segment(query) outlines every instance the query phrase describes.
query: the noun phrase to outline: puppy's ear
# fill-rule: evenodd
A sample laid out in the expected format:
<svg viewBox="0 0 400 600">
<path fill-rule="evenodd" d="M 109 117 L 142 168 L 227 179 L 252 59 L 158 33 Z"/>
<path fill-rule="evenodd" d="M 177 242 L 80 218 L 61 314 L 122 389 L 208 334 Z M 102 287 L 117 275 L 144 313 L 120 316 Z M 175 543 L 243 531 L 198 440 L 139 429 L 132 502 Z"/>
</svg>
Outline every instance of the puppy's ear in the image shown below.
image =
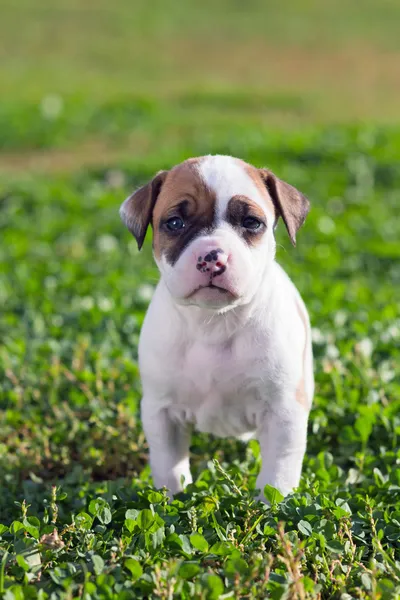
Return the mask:
<svg viewBox="0 0 400 600">
<path fill-rule="evenodd" d="M 135 238 L 137 242 L 139 251 L 143 244 L 148 227 L 152 220 L 153 209 L 162 186 L 169 171 L 160 171 L 151 181 L 136 191 L 123 202 L 119 211 L 122 220 Z"/>
<path fill-rule="evenodd" d="M 284 222 L 290 237 L 292 244 L 296 246 L 296 233 L 305 220 L 310 208 L 310 204 L 307 198 L 294 187 L 276 177 L 273 173 L 266 169 L 259 169 L 260 174 L 274 204 L 277 216 L 281 216 Z"/>
</svg>

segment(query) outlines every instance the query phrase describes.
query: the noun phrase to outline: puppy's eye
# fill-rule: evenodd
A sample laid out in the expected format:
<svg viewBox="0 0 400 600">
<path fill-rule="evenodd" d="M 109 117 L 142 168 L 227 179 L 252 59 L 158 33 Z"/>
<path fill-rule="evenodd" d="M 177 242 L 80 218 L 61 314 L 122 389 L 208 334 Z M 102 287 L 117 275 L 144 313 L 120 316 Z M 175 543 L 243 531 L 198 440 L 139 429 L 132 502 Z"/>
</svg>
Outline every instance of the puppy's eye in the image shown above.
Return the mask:
<svg viewBox="0 0 400 600">
<path fill-rule="evenodd" d="M 183 220 L 179 217 L 170 217 L 165 223 L 166 228 L 170 231 L 172 232 L 179 231 L 179 230 L 184 228 L 185 224 Z"/>
<path fill-rule="evenodd" d="M 263 224 L 260 220 L 254 217 L 245 217 L 242 222 L 242 227 L 249 230 L 254 231 L 258 230 L 262 228 Z"/>
</svg>

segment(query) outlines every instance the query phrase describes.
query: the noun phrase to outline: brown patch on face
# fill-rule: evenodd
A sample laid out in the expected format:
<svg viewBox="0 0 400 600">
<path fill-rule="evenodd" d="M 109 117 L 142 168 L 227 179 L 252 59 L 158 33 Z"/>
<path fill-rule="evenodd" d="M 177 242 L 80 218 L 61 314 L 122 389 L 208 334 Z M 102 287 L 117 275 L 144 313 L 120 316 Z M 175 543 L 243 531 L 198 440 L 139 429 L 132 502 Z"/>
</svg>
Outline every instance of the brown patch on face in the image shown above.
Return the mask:
<svg viewBox="0 0 400 600">
<path fill-rule="evenodd" d="M 269 194 L 262 176 L 259 169 L 247 163 L 241 161 L 246 172 L 250 176 L 265 202 L 266 205 L 271 214 L 275 215 L 275 221 L 274 226 L 279 216 L 276 207 Z"/>
<path fill-rule="evenodd" d="M 238 233 L 246 242 L 250 246 L 255 246 L 260 243 L 267 226 L 265 213 L 256 203 L 246 196 L 238 195 L 232 197 L 228 203 L 226 216 L 226 220 L 235 228 Z M 257 227 L 252 227 L 257 225 Z"/>
<path fill-rule="evenodd" d="M 190 159 L 170 170 L 161 189 L 157 202 L 154 207 L 152 224 L 154 232 L 153 241 L 154 252 L 158 259 L 163 254 L 171 265 L 175 264 L 184 250 L 191 242 L 195 238 L 203 233 L 209 233 L 214 227 L 216 198 L 214 193 L 207 187 L 197 171 L 196 166 L 201 159 Z M 174 217 L 181 219 L 184 225 L 181 229 L 170 231 L 167 225 L 168 220 Z"/>
<path fill-rule="evenodd" d="M 305 329 L 305 333 L 306 337 L 303 350 L 303 357 L 302 374 L 299 382 L 296 389 L 296 401 L 308 410 L 309 404 L 307 397 L 305 386 L 305 364 L 306 352 L 308 340 L 308 325 L 304 313 L 300 304 L 296 297 L 295 301 L 297 310 Z"/>
</svg>

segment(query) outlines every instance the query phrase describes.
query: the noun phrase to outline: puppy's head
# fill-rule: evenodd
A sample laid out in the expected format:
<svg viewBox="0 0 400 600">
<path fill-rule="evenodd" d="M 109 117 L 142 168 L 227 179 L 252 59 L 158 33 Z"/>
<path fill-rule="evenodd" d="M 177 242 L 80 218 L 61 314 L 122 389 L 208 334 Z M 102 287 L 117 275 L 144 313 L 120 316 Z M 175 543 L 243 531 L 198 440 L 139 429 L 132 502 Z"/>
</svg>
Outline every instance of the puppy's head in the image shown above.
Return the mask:
<svg viewBox="0 0 400 600">
<path fill-rule="evenodd" d="M 137 241 L 140 250 L 150 223 L 153 228 L 153 247 L 155 259 L 171 295 L 179 304 L 190 304 L 220 310 L 249 302 L 256 292 L 275 255 L 274 229 L 280 215 L 284 221 L 292 243 L 309 210 L 309 202 L 300 192 L 265 169 L 258 169 L 238 159 L 226 156 L 208 156 L 187 160 L 168 171 L 159 172 L 154 179 L 125 200 L 120 209 L 122 219 Z"/>
</svg>

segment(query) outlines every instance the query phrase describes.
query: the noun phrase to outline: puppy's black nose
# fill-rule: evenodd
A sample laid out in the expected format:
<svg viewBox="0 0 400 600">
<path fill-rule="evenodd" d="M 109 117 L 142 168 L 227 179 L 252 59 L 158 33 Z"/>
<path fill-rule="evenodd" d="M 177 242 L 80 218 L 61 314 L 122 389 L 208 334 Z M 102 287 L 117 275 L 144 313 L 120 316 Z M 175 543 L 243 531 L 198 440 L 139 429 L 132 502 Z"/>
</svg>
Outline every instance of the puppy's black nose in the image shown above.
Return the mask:
<svg viewBox="0 0 400 600">
<path fill-rule="evenodd" d="M 221 248 L 213 249 L 206 253 L 204 257 L 199 256 L 196 268 L 202 272 L 209 273 L 213 277 L 215 277 L 222 274 L 227 268 L 228 256 Z"/>
<path fill-rule="evenodd" d="M 212 250 L 204 256 L 204 261 L 209 262 L 216 262 L 218 259 L 218 255 L 223 254 L 224 254 L 224 252 L 221 248 L 217 248 Z"/>
</svg>

